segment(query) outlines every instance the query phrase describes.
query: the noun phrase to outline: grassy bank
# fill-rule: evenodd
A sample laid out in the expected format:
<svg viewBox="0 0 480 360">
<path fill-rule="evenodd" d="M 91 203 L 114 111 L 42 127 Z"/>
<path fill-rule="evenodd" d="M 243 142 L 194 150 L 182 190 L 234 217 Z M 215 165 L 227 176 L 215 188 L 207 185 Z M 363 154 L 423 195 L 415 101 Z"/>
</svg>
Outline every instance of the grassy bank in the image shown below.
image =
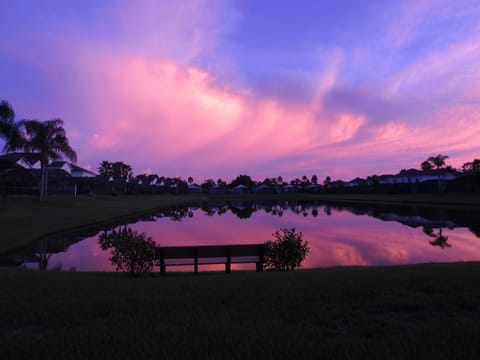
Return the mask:
<svg viewBox="0 0 480 360">
<path fill-rule="evenodd" d="M 11 197 L 5 202 L 0 204 L 0 226 L 2 233 L 0 244 L 0 252 L 7 250 L 14 247 L 26 244 L 42 236 L 61 231 L 103 222 L 131 214 L 137 214 L 158 208 L 185 203 L 199 198 L 194 195 L 172 196 L 166 195 L 164 196 L 98 196 L 94 197 L 50 196 L 46 202 L 39 202 L 38 197 L 21 196 Z"/>
<path fill-rule="evenodd" d="M 280 273 L 234 273 L 229 276 L 224 274 L 178 275 L 132 279 L 120 274 L 69 273 L 0 269 L 0 346 L 3 359 L 82 359 L 91 358 L 226 359 L 310 359 L 314 358 L 375 359 L 477 359 L 480 352 L 480 263 L 462 263 L 369 268 L 336 268 Z"/>
<path fill-rule="evenodd" d="M 105 358 L 216 359 L 233 358 L 288 359 L 293 358 L 390 359 L 477 359 L 480 352 L 480 263 L 460 263 L 368 268 L 363 267 L 319 269 L 282 273 L 236 272 L 227 277 L 224 273 L 174 274 L 133 279 L 116 273 L 37 272 L 20 269 L 0 268 L 0 346 L 2 359 L 66 359 Z M 209 198 L 202 195 L 183 196 L 51 197 L 45 204 L 32 197 L 13 197 L 0 204 L 0 224 L 2 231 L 0 251 L 23 244 L 45 234 L 103 221 L 149 210 Z M 312 199 L 332 201 L 414 204 L 418 206 L 464 207 L 479 210 L 478 197 L 452 194 L 438 195 L 295 195 L 286 195 L 292 199 Z M 272 195 L 238 196 L 238 199 L 273 199 Z M 233 198 L 227 195 L 215 199 Z"/>
<path fill-rule="evenodd" d="M 462 193 L 450 193 L 440 194 L 436 193 L 416 194 L 410 193 L 408 194 L 328 194 L 314 195 L 319 199 L 327 201 L 352 202 L 363 203 L 370 203 L 393 204 L 423 206 L 448 207 L 480 209 L 480 194 Z"/>
<path fill-rule="evenodd" d="M 0 242 L 0 253 L 18 246 L 24 245 L 42 236 L 87 225 L 96 224 L 131 214 L 146 212 L 153 209 L 205 199 L 273 199 L 279 198 L 312 200 L 312 199 L 328 201 L 397 204 L 424 206 L 460 207 L 480 210 L 480 197 L 467 194 L 409 194 L 393 195 L 371 194 L 358 194 L 313 195 L 301 194 L 266 195 L 261 194 L 251 195 L 200 195 L 192 194 L 177 196 L 162 195 L 158 196 L 105 196 L 89 197 L 53 196 L 49 197 L 47 202 L 40 203 L 37 197 L 19 196 L 9 197 L 6 202 L 0 202 L 0 227 L 2 231 Z"/>
</svg>

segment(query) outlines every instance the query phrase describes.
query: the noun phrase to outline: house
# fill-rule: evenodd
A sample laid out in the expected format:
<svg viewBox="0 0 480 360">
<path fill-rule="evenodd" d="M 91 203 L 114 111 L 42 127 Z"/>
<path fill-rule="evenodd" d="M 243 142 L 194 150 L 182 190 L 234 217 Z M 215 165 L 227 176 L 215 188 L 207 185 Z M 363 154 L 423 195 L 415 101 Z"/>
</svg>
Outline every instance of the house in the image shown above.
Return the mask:
<svg viewBox="0 0 480 360">
<path fill-rule="evenodd" d="M 216 185 L 214 185 L 208 189 L 208 192 L 214 194 L 224 194 L 226 191 L 226 189 L 224 185 L 214 184 Z"/>
<path fill-rule="evenodd" d="M 232 194 L 233 193 L 247 193 L 249 189 L 248 187 L 242 184 L 240 184 L 231 189 Z"/>
<path fill-rule="evenodd" d="M 270 186 L 265 184 L 261 184 L 253 189 L 253 192 L 258 193 L 275 193 L 275 190 Z"/>
<path fill-rule="evenodd" d="M 344 184 L 345 187 L 356 187 L 367 186 L 368 184 L 367 180 L 358 177 L 354 179 L 345 183 Z"/>
<path fill-rule="evenodd" d="M 40 157 L 38 153 L 8 153 L 0 156 L 0 171 L 2 183 L 8 191 L 24 193 L 36 192 L 42 175 Z M 88 170 L 64 161 L 56 161 L 48 164 L 48 186 L 50 192 L 66 192 L 77 191 L 77 185 L 81 187 L 82 192 L 90 191 L 91 185 L 88 181 L 93 180 L 96 174 Z"/>
<path fill-rule="evenodd" d="M 62 170 L 64 171 L 72 177 L 75 178 L 92 178 L 97 177 L 95 173 L 89 170 L 80 167 L 74 164 L 63 161 L 54 161 L 56 162 L 52 162 L 48 167 L 48 170 Z"/>
<path fill-rule="evenodd" d="M 202 187 L 199 185 L 195 183 L 188 185 L 188 191 L 192 193 L 202 193 Z"/>
<path fill-rule="evenodd" d="M 444 169 L 440 170 L 422 171 L 415 169 L 410 169 L 406 170 L 402 170 L 399 174 L 393 175 L 383 175 L 378 177 L 378 184 L 402 184 L 421 183 L 429 181 L 445 181 L 454 180 L 459 177 L 459 173 L 453 170 L 448 170 Z"/>
<path fill-rule="evenodd" d="M 285 184 L 283 187 L 283 191 L 286 192 L 297 192 L 298 190 L 297 186 L 289 184 Z"/>
<path fill-rule="evenodd" d="M 6 164 L 10 164 L 11 168 L 12 167 L 18 166 L 25 169 L 41 169 L 40 156 L 35 153 L 9 153 L 0 156 L 0 159 Z"/>
</svg>

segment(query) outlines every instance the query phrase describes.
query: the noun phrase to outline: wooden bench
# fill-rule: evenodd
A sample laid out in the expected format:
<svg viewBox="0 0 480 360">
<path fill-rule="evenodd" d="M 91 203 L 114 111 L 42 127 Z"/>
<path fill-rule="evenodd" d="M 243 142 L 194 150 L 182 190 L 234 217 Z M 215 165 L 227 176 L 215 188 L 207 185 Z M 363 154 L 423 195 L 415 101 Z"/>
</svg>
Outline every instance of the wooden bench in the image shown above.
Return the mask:
<svg viewBox="0 0 480 360">
<path fill-rule="evenodd" d="M 195 274 L 198 274 L 198 265 L 225 264 L 225 273 L 231 273 L 231 264 L 244 263 L 255 263 L 257 272 L 263 271 L 264 254 L 265 244 L 243 244 L 241 245 L 223 245 L 201 246 L 186 246 L 156 247 L 156 256 L 159 261 L 160 273 L 165 274 L 167 266 L 193 265 Z M 167 263 L 168 260 L 178 260 L 176 261 Z M 204 259 L 209 260 L 202 262 L 198 261 Z"/>
</svg>

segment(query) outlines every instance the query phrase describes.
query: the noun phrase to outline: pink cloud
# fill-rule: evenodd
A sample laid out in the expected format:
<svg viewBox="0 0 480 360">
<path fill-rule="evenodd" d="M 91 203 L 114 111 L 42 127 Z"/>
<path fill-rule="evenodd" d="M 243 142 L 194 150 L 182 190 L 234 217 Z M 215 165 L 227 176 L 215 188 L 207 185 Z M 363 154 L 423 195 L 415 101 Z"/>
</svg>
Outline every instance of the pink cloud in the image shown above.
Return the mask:
<svg viewBox="0 0 480 360">
<path fill-rule="evenodd" d="M 102 160 L 123 161 L 132 164 L 136 173 L 146 170 L 168 176 L 193 176 L 200 181 L 208 177 L 232 177 L 241 173 L 249 173 L 256 178 L 271 176 L 297 177 L 315 173 L 321 178 L 327 175 L 345 179 L 415 167 L 428 156 L 443 153 L 450 155 L 452 164 L 457 166 L 480 155 L 480 150 L 475 141 L 480 134 L 480 112 L 477 101 L 480 91 L 478 84 L 480 78 L 478 32 L 449 45 L 446 50 L 430 50 L 425 56 L 389 72 L 385 79 L 345 85 L 344 71 L 351 61 L 362 63 L 376 57 L 371 52 L 361 53 L 353 60 L 339 47 L 312 51 L 321 59 L 318 71 L 311 76 L 312 94 L 292 101 L 288 96 L 300 82 L 294 82 L 284 98 L 260 93 L 248 85 L 237 82 L 241 68 L 231 57 L 214 52 L 222 38 L 234 28 L 239 16 L 230 2 L 184 1 L 181 6 L 172 2 L 145 1 L 138 4 L 123 4 L 105 17 L 105 28 L 113 30 L 92 39 L 84 31 L 74 35 L 68 25 L 63 36 L 49 35 L 42 52 L 44 61 L 38 62 L 39 54 L 9 46 L 9 53 L 16 53 L 19 60 L 29 63 L 47 79 L 51 98 L 30 108 L 35 117 L 46 118 L 57 116 L 64 118 L 72 144 L 77 149 L 80 165 L 88 165 L 95 169 Z M 407 5 L 405 12 L 387 35 L 397 39 L 395 43 L 401 47 L 416 37 L 433 2 L 423 2 Z M 218 56 L 220 60 L 213 65 L 200 65 L 196 60 L 204 54 Z M 406 28 L 404 35 L 396 32 Z"/>
</svg>

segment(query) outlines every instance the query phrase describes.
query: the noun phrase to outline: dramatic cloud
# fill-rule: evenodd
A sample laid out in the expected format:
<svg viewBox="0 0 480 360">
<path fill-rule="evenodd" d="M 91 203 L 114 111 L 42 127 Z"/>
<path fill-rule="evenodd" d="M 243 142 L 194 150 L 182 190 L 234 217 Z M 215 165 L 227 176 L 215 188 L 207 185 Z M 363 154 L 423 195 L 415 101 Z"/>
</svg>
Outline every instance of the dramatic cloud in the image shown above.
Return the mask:
<svg viewBox="0 0 480 360">
<path fill-rule="evenodd" d="M 128 162 L 139 173 L 149 171 L 168 176 L 194 176 L 197 180 L 222 177 L 228 180 L 243 172 L 258 178 L 281 175 L 287 178 L 315 175 L 346 179 L 418 166 L 426 157 L 440 153 L 451 155 L 448 163 L 457 166 L 480 155 L 480 148 L 476 141 L 480 135 L 480 10 L 475 1 L 408 1 L 379 5 L 375 10 L 352 3 L 342 9 L 333 4 L 305 3 L 306 8 L 260 5 L 255 2 L 238 3 L 227 1 L 115 1 L 104 7 L 92 0 L 68 7 L 64 2 L 51 0 L 32 13 L 29 2 L 2 3 L 0 10 L 7 20 L 0 25 L 0 34 L 4 40 L 0 46 L 0 97 L 11 102 L 20 118 L 64 118 L 71 141 L 79 155 L 79 164 L 96 170 L 101 160 Z M 26 17 L 23 26 L 14 26 L 22 16 Z M 375 24 L 375 28 L 360 24 Z"/>
</svg>

